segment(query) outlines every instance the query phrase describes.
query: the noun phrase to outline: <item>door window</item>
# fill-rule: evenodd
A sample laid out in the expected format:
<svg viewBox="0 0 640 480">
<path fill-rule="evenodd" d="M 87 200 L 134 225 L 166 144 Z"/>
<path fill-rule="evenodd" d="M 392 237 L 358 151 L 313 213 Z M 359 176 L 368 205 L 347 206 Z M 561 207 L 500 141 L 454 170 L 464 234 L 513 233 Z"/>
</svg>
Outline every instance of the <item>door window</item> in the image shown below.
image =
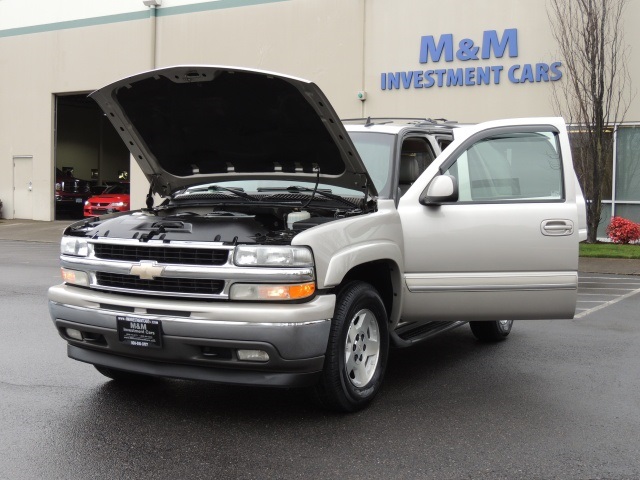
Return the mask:
<svg viewBox="0 0 640 480">
<path fill-rule="evenodd" d="M 556 134 L 550 132 L 528 132 L 524 133 L 506 133 L 485 138 L 475 143 L 461 154 L 445 173 L 457 177 L 459 185 L 459 202 L 480 202 L 560 201 L 564 198 L 563 185 L 562 166 Z"/>
</svg>

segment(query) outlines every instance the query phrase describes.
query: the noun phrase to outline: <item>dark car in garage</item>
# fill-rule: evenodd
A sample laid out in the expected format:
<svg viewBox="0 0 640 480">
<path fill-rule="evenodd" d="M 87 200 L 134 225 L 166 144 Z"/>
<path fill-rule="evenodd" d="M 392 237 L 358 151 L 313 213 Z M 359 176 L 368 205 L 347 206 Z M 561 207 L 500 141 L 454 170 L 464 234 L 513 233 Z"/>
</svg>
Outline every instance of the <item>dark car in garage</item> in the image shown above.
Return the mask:
<svg viewBox="0 0 640 480">
<path fill-rule="evenodd" d="M 56 216 L 60 215 L 64 215 L 81 218 L 84 204 L 92 194 L 90 189 L 91 185 L 89 181 L 76 178 L 69 172 L 64 172 L 60 169 L 56 169 L 55 198 L 55 206 Z"/>
</svg>

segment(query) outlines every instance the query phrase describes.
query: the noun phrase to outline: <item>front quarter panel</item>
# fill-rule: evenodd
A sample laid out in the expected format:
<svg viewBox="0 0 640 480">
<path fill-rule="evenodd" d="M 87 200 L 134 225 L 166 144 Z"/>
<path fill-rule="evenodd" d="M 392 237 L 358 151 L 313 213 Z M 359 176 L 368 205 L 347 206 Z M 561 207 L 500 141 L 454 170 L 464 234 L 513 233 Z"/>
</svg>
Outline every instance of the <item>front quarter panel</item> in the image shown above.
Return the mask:
<svg viewBox="0 0 640 480">
<path fill-rule="evenodd" d="M 402 247 L 402 235 L 400 218 L 395 208 L 393 200 L 379 200 L 379 210 L 374 213 L 342 219 L 309 229 L 296 236 L 292 243 L 296 245 L 305 245 L 312 248 L 316 265 L 318 288 L 323 289 L 334 287 L 340 283 L 348 271 L 359 264 L 370 261 L 387 259 L 401 265 L 403 256 Z"/>
<path fill-rule="evenodd" d="M 305 245 L 312 248 L 316 266 L 318 289 L 329 289 L 339 285 L 350 270 L 359 265 L 379 260 L 390 261 L 394 266 L 391 273 L 394 292 L 401 294 L 401 280 L 403 273 L 403 243 L 400 219 L 393 200 L 378 200 L 378 212 L 338 220 L 305 231 L 295 237 L 292 243 L 296 245 Z M 401 301 L 394 302 L 391 318 L 393 322 L 400 315 Z"/>
</svg>

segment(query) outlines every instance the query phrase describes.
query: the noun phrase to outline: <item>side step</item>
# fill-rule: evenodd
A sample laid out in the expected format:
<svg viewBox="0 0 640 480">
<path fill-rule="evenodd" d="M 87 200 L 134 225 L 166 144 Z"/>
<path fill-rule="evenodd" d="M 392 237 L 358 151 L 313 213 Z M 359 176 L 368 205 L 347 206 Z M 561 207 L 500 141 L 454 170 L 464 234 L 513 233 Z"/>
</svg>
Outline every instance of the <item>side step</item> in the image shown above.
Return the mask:
<svg viewBox="0 0 640 480">
<path fill-rule="evenodd" d="M 395 347 L 407 347 L 437 335 L 444 332 L 468 323 L 464 321 L 434 321 L 426 323 L 412 323 L 407 325 L 406 324 L 389 333 L 392 343 Z"/>
</svg>

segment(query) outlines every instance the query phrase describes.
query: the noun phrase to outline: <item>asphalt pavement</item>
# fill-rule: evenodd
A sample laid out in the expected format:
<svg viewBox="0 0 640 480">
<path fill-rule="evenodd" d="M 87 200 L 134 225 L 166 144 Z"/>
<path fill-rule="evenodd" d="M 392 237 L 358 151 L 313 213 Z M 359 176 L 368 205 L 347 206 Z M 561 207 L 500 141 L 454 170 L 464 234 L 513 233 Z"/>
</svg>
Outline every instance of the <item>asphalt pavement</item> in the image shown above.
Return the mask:
<svg viewBox="0 0 640 480">
<path fill-rule="evenodd" d="M 17 219 L 0 219 L 0 240 L 28 241 L 35 242 L 58 243 L 65 228 L 76 220 L 41 221 Z M 640 275 L 640 260 L 622 259 L 590 258 L 580 257 L 579 262 L 579 271 L 585 273 L 597 273 L 623 275 Z"/>
<path fill-rule="evenodd" d="M 0 302 L 3 307 L 0 367 L 0 479 L 173 479 L 177 478 L 266 479 L 346 478 L 463 480 L 596 479 L 637 480 L 640 476 L 640 376 L 639 277 L 596 274 L 581 274 L 578 300 L 580 313 L 571 321 L 537 320 L 518 322 L 508 341 L 493 345 L 477 342 L 467 327 L 456 329 L 410 349 L 392 350 L 382 392 L 368 409 L 347 416 L 316 409 L 303 391 L 240 387 L 166 379 L 129 386 L 110 381 L 86 364 L 71 360 L 49 317 L 46 290 L 60 281 L 56 246 L 67 222 L 0 221 Z M 603 260 L 600 267 L 620 267 Z"/>
</svg>

